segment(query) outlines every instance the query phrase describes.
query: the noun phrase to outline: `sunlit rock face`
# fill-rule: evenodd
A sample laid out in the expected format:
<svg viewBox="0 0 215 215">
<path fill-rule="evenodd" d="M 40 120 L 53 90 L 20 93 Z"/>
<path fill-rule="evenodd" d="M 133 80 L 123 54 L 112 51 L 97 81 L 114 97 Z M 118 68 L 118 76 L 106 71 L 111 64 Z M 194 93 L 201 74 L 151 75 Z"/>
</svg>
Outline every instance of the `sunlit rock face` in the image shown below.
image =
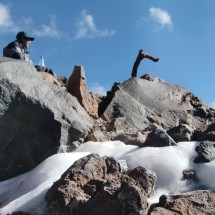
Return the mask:
<svg viewBox="0 0 215 215">
<path fill-rule="evenodd" d="M 1 58 L 0 61 L 0 145 L 0 180 L 4 180 L 15 176 L 30 170 L 46 158 L 56 152 L 58 147 L 62 144 L 70 144 L 74 141 L 83 141 L 88 131 L 93 125 L 93 121 L 75 98 L 56 85 L 50 84 L 43 80 L 34 67 L 30 64 L 24 61 L 5 58 Z"/>
<path fill-rule="evenodd" d="M 156 123 L 165 129 L 169 129 L 179 125 L 180 124 L 185 124 L 195 129 L 206 129 L 208 124 L 212 123 L 214 120 L 215 112 L 209 108 L 198 98 L 181 86 L 158 81 L 151 81 L 139 78 L 131 78 L 118 85 L 118 89 L 113 92 L 109 102 L 106 101 L 107 106 L 102 115 L 104 119 L 112 120 L 113 118 L 122 117 L 126 117 L 126 124 L 141 129 L 143 129 L 151 123 Z"/>
<path fill-rule="evenodd" d="M 92 154 L 83 158 L 76 162 L 62 175 L 61 179 L 54 183 L 54 184 L 48 192 L 46 196 L 47 204 L 47 214 L 53 215 L 62 214 L 87 215 L 106 215 L 111 214 L 115 215 L 122 214 L 146 214 L 147 210 L 146 194 L 140 184 L 126 174 L 121 173 L 121 169 L 119 164 L 115 159 L 107 157 L 101 157 L 96 154 Z"/>
</svg>

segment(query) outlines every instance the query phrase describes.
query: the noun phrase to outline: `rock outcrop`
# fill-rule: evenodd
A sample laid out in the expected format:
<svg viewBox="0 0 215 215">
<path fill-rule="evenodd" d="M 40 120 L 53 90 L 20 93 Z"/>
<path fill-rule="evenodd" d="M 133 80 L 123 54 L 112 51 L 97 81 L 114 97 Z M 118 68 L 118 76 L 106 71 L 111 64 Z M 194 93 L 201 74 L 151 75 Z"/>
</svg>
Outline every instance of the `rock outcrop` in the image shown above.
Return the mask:
<svg viewBox="0 0 215 215">
<path fill-rule="evenodd" d="M 75 65 L 73 72 L 70 77 L 68 83 L 68 91 L 69 93 L 77 98 L 79 102 L 85 109 L 90 116 L 96 119 L 97 117 L 98 119 L 98 105 L 97 101 L 96 96 L 88 91 L 85 74 L 84 69 L 82 66 Z"/>
<path fill-rule="evenodd" d="M 107 140 L 117 140 L 126 141 L 127 144 L 135 144 L 141 146 L 146 146 L 145 141 L 150 132 L 144 130 L 146 129 L 154 124 L 165 132 L 169 139 L 173 138 L 173 142 L 211 140 L 211 141 L 215 140 L 215 130 L 213 125 L 215 118 L 215 110 L 207 106 L 198 98 L 181 86 L 167 83 L 163 80 L 146 76 L 142 78 L 132 78 L 127 80 L 122 83 L 115 83 L 110 91 L 107 92 L 107 96 L 102 98 L 99 104 L 99 115 L 102 120 L 96 120 L 101 122 L 99 126 L 95 124 L 93 128 L 89 133 L 86 140 L 102 141 Z M 167 145 L 175 145 L 175 143 L 171 144 L 164 144 Z"/>
<path fill-rule="evenodd" d="M 90 141 L 120 140 L 127 144 L 137 145 L 141 147 L 149 146 L 158 147 L 174 146 L 181 141 L 201 141 L 196 150 L 198 155 L 193 162 L 212 162 L 215 158 L 215 110 L 208 107 L 197 97 L 179 85 L 169 84 L 158 78 L 153 78 L 148 74 L 138 78 L 131 78 L 121 83 L 115 83 L 110 91 L 103 97 L 88 91 L 84 70 L 82 66 L 75 66 L 74 70 L 69 79 L 61 77 L 55 80 L 52 76 L 45 74 L 39 74 L 32 65 L 23 61 L 6 58 L 0 58 L 0 181 L 11 178 L 34 168 L 43 160 L 56 152 L 61 145 L 67 145 L 71 151 L 77 147 L 83 142 Z M 101 157 L 96 154 L 91 154 L 77 161 L 55 182 L 46 195 L 47 207 L 47 214 L 101 215 L 136 214 L 214 214 L 215 200 L 214 192 L 207 190 L 196 191 L 185 194 L 166 196 L 161 196 L 159 203 L 152 205 L 148 211 L 147 197 L 151 194 L 157 179 L 155 173 L 140 166 L 127 172 L 126 168 L 122 169 L 119 162 L 109 157 Z M 182 172 L 182 178 L 197 182 L 199 172 L 189 169 Z M 20 211 L 13 214 L 26 214 Z"/>
<path fill-rule="evenodd" d="M 214 121 L 215 112 L 209 108 L 195 96 L 184 88 L 180 86 L 157 81 L 150 81 L 138 78 L 132 78 L 118 85 L 118 90 L 115 91 L 111 101 L 104 110 L 101 116 L 104 119 L 111 121 L 113 118 L 122 117 L 126 118 L 125 126 L 131 127 L 135 127 L 141 130 L 148 126 L 151 123 L 155 123 L 167 130 L 177 126 L 180 124 L 185 124 L 196 130 L 198 129 L 203 130 Z"/>
<path fill-rule="evenodd" d="M 93 125 L 93 120 L 80 105 L 75 97 L 72 96 L 56 85 L 45 82 L 32 65 L 23 61 L 6 58 L 1 58 L 0 61 L 0 145 L 0 180 L 4 180 L 15 176 L 30 170 L 43 160 L 57 151 L 58 147 L 62 144 L 69 145 L 74 141 L 78 141 L 82 142 L 89 130 Z"/>
<path fill-rule="evenodd" d="M 147 214 L 148 206 L 146 199 L 146 194 L 143 187 L 149 192 L 153 189 L 155 177 L 150 171 L 151 176 L 147 178 L 154 178 L 150 182 L 146 182 L 147 180 L 146 171 L 139 170 L 131 172 L 130 174 L 135 180 L 128 176 L 128 175 L 121 172 L 120 164 L 115 159 L 108 157 L 101 157 L 96 154 L 91 154 L 75 162 L 62 176 L 57 182 L 55 182 L 46 195 L 47 207 L 47 214 L 54 215 L 62 214 L 79 215 L 116 215 L 120 214 L 131 215 L 131 214 L 140 215 Z"/>
</svg>

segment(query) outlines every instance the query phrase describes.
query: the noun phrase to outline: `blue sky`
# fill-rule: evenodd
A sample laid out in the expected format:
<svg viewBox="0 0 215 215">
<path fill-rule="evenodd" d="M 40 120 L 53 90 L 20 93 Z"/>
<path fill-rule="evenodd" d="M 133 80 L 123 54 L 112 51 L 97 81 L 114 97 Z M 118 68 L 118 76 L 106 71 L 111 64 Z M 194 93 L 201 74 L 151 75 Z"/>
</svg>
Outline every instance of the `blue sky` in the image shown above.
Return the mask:
<svg viewBox="0 0 215 215">
<path fill-rule="evenodd" d="M 211 106 L 215 107 L 215 39 L 214 14 L 215 0 L 115 0 L 92 0 L 60 0 L 22 0 L 16 1 L 0 0 L 0 49 L 15 39 L 17 32 L 23 30 L 35 37 L 30 48 L 31 58 L 35 65 L 39 63 L 40 55 L 44 56 L 46 65 L 54 70 L 56 74 L 69 77 L 75 65 L 80 65 L 84 67 L 89 91 L 102 92 L 109 90 L 115 82 L 122 82 L 130 78 L 132 67 L 140 48 L 146 52 L 150 53 L 160 58 L 159 62 L 155 63 L 146 59 L 141 62 L 138 71 L 138 77 L 148 72 L 154 77 L 160 77 L 169 83 L 181 85 L 196 95 L 204 102 Z"/>
</svg>

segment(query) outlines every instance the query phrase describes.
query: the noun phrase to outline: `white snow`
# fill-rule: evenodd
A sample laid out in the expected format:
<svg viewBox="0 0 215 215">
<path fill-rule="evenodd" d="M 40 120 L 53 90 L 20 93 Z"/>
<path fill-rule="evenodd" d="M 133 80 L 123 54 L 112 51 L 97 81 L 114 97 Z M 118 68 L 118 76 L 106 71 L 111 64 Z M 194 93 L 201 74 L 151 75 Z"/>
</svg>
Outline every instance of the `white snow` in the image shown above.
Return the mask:
<svg viewBox="0 0 215 215">
<path fill-rule="evenodd" d="M 59 179 L 64 172 L 77 160 L 91 153 L 96 153 L 102 156 L 111 156 L 118 160 L 126 160 L 128 167 L 132 169 L 138 166 L 142 166 L 154 171 L 158 177 L 153 196 L 148 199 L 149 203 L 157 201 L 160 195 L 170 193 L 179 193 L 188 191 L 198 185 L 202 185 L 208 188 L 214 189 L 215 185 L 215 162 L 196 164 L 192 162 L 197 155 L 195 148 L 198 142 L 188 142 L 178 143 L 178 146 L 161 147 L 157 148 L 153 147 L 140 148 L 136 146 L 126 145 L 122 142 L 118 141 L 108 141 L 106 142 L 88 142 L 80 146 L 75 152 L 65 153 L 59 153 L 48 158 L 35 168 L 29 172 L 6 181 L 0 182 L 0 214 L 3 215 L 17 211 L 21 211 L 28 212 L 34 215 L 43 215 L 45 212 L 45 194 L 55 181 Z M 182 179 L 182 171 L 186 169 L 195 169 L 198 175 L 199 184 L 191 183 L 189 181 Z"/>
</svg>

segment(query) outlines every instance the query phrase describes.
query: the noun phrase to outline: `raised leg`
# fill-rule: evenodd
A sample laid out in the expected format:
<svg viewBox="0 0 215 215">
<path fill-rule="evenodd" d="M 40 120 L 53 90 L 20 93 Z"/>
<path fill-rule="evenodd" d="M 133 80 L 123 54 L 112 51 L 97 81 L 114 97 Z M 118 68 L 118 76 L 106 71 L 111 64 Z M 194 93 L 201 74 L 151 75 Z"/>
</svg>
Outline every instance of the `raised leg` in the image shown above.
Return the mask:
<svg viewBox="0 0 215 215">
<path fill-rule="evenodd" d="M 145 54 L 143 50 L 141 48 L 141 51 L 140 49 L 137 57 L 134 63 L 132 71 L 131 77 L 136 77 L 137 73 L 137 70 L 140 63 L 144 58 L 147 58 L 155 62 L 156 62 L 160 59 L 149 54 Z"/>
</svg>

